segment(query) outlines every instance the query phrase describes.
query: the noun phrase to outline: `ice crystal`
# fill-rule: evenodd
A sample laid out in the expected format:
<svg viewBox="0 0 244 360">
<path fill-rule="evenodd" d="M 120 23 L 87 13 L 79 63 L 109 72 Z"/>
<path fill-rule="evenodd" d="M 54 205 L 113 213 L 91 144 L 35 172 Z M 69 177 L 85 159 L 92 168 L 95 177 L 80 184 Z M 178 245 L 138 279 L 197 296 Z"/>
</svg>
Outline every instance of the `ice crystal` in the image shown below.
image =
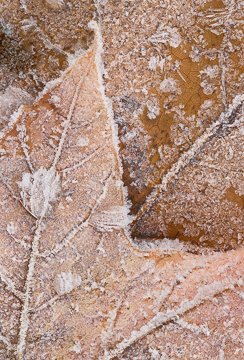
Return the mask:
<svg viewBox="0 0 244 360">
<path fill-rule="evenodd" d="M 22 181 L 18 183 L 21 190 L 21 195 L 24 204 L 36 217 L 40 217 L 44 215 L 46 211 L 51 211 L 51 203 L 57 199 L 58 194 L 60 190 L 60 176 L 55 171 L 53 167 L 48 170 L 42 167 L 33 173 L 35 174 L 25 173 L 23 174 Z"/>
</svg>

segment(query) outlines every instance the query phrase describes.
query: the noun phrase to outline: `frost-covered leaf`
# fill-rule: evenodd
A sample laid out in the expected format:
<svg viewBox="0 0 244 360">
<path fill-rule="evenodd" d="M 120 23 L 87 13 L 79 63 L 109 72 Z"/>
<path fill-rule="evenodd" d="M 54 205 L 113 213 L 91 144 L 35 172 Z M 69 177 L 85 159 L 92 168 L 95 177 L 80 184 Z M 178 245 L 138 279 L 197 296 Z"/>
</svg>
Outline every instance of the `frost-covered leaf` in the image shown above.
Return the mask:
<svg viewBox="0 0 244 360">
<path fill-rule="evenodd" d="M 144 239 L 133 240 L 128 236 L 127 217 L 128 204 L 124 203 L 120 163 L 118 159 L 116 135 L 110 104 L 105 96 L 101 78 L 101 42 L 99 30 L 95 25 L 97 34 L 93 48 L 81 56 L 59 80 L 43 92 L 33 105 L 21 107 L 6 129 L 1 132 L 0 183 L 0 203 L 2 208 L 0 226 L 0 358 L 17 360 L 56 359 L 60 360 L 159 359 L 186 357 L 206 359 L 227 357 L 237 359 L 243 357 L 242 335 L 243 319 L 241 310 L 243 298 L 243 249 L 211 253 L 208 244 L 201 246 L 203 255 L 189 254 L 189 247 L 177 239 L 154 239 L 144 231 Z M 210 169 L 218 161 L 212 155 L 211 146 L 216 149 L 217 156 L 221 158 L 222 141 L 234 142 L 228 149 L 226 166 L 231 166 L 236 139 L 240 140 L 242 97 L 237 97 L 210 126 L 196 134 L 193 143 L 174 162 L 173 168 L 161 179 L 175 179 L 182 161 L 184 176 L 178 186 L 184 181 L 184 191 L 188 188 L 187 198 L 190 203 L 193 170 L 188 168 L 204 161 Z M 141 111 L 141 101 L 125 94 L 120 103 L 121 109 L 132 116 L 134 128 L 122 135 L 129 145 L 134 142 L 133 137 L 145 135 L 144 141 L 138 144 L 147 146 L 147 136 L 134 114 Z M 153 93 L 147 100 L 146 116 L 153 122 L 162 109 L 157 96 Z M 163 93 L 170 91 L 181 96 L 179 80 L 171 73 L 172 83 L 162 78 L 159 84 Z M 184 37 L 179 28 L 171 34 L 172 25 L 168 24 L 161 45 L 167 46 L 179 35 L 181 40 L 177 49 L 184 43 Z M 150 58 L 150 71 L 163 70 L 164 62 L 161 57 Z M 151 230 L 156 224 L 153 209 L 150 223 L 143 218 L 144 230 Z M 216 68 L 205 68 L 206 72 L 215 78 Z M 199 245 L 192 244 L 191 252 L 199 252 Z M 227 196 L 233 197 L 233 188 L 227 190 Z M 133 175 L 136 182 L 138 170 L 135 166 Z M 176 3 L 167 8 L 173 13 Z M 207 179 L 210 183 L 216 181 L 211 175 Z M 208 101 L 204 106 L 209 109 L 212 104 Z M 142 58 L 146 48 L 140 48 Z M 157 34 L 163 34 L 159 26 Z M 229 181 L 227 175 L 223 181 Z"/>
<path fill-rule="evenodd" d="M 173 0 L 167 1 L 151 0 L 120 3 L 108 0 L 103 7 L 105 47 L 106 93 L 113 101 L 115 117 L 119 127 L 120 151 L 123 163 L 123 180 L 128 189 L 128 196 L 132 203 L 131 213 L 136 216 L 132 231 L 135 238 L 177 238 L 195 251 L 205 248 L 213 248 L 219 250 L 236 248 L 242 244 L 244 235 L 243 198 L 243 111 L 241 98 L 244 92 L 243 81 L 243 39 L 244 3 L 235 1 L 209 1 Z"/>
<path fill-rule="evenodd" d="M 101 41 L 98 29 L 95 25 L 97 35 L 93 48 L 80 57 L 52 86 L 48 87 L 32 105 L 21 107 L 15 117 L 5 130 L 1 132 L 0 183 L 1 224 L 0 229 L 0 358 L 21 360 L 52 359 L 96 359 L 109 353 L 126 337 L 153 318 L 170 287 L 165 288 L 159 276 L 166 258 L 165 253 L 170 252 L 167 246 L 162 250 L 156 250 L 156 254 L 140 251 L 128 240 L 124 230 L 127 224 L 127 205 L 124 205 L 120 166 L 117 155 L 116 134 L 109 102 L 105 96 L 101 80 Z M 168 270 L 164 281 L 174 282 L 175 275 Z"/>
<path fill-rule="evenodd" d="M 208 258 L 208 264 L 198 260 L 198 266 L 186 276 L 179 277 L 177 285 L 164 297 L 164 301 L 160 310 L 146 325 L 141 327 L 139 331 L 135 331 L 130 338 L 125 340 L 120 344 L 120 348 L 113 351 L 112 356 L 103 357 L 108 360 L 114 358 L 115 354 L 122 353 L 119 359 L 134 360 L 181 358 L 196 358 L 203 359 L 216 358 L 223 359 L 228 358 L 239 359 L 243 358 L 243 316 L 242 312 L 243 300 L 243 273 L 241 269 L 243 265 L 243 249 L 234 253 Z M 179 269 L 182 265 L 182 261 L 178 261 Z"/>
<path fill-rule="evenodd" d="M 70 60 L 74 57 L 88 49 L 93 41 L 93 32 L 88 27 L 88 22 L 96 17 L 96 9 L 92 0 L 72 0 L 68 1 L 56 0 L 12 0 L 10 1 L 0 0 L 1 17 L 0 23 L 0 130 L 9 122 L 10 115 L 20 104 L 29 104 L 50 81 L 56 79 L 69 65 Z"/>
<path fill-rule="evenodd" d="M 120 261 L 119 255 L 106 250 L 106 242 L 113 248 L 113 240 L 126 239 L 123 230 L 126 224 L 126 211 L 124 207 L 119 164 L 117 158 L 115 137 L 109 107 L 103 93 L 100 65 L 101 41 L 97 29 L 97 38 L 93 48 L 78 59 L 53 86 L 47 88 L 33 106 L 22 106 L 15 118 L 1 134 L 0 182 L 1 190 L 1 267 L 0 271 L 2 296 L 1 305 L 2 312 L 1 339 L 6 346 L 1 349 L 1 358 L 33 359 L 52 357 L 63 353 L 67 355 L 82 336 L 89 336 L 89 330 L 85 324 L 89 313 L 93 313 L 94 297 L 106 291 L 106 286 L 109 282 L 106 278 L 111 276 L 112 260 L 110 267 L 102 264 L 101 258 L 109 262 L 109 254 L 116 261 Z"/>
</svg>

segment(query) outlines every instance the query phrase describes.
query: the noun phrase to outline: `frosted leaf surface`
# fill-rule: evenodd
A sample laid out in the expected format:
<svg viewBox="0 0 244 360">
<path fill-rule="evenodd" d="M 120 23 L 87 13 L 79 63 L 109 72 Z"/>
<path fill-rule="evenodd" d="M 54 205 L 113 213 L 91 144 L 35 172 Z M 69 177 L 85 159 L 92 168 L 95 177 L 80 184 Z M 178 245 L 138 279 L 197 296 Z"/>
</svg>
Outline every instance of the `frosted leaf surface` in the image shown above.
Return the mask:
<svg viewBox="0 0 244 360">
<path fill-rule="evenodd" d="M 128 190 L 128 198 L 132 202 L 131 213 L 136 216 L 132 230 L 133 238 L 177 238 L 195 251 L 199 251 L 203 248 L 213 248 L 217 250 L 236 248 L 242 244 L 243 228 L 242 170 L 244 166 L 242 134 L 243 133 L 242 102 L 233 106 L 234 99 L 244 94 L 243 79 L 243 31 L 244 11 L 243 2 L 209 1 L 192 2 L 183 0 L 171 1 L 128 1 L 121 3 L 109 1 L 103 6 L 104 32 L 105 43 L 106 95 L 112 99 L 115 118 L 119 128 L 120 150 L 123 167 L 123 180 Z M 228 113 L 225 124 L 220 125 L 221 119 Z"/>
<path fill-rule="evenodd" d="M 241 245 L 242 233 L 237 233 L 241 248 L 224 252 L 210 252 L 209 239 L 201 248 L 203 255 L 198 255 L 200 244 L 191 244 L 194 254 L 188 253 L 189 245 L 178 239 L 165 239 L 161 242 L 145 232 L 143 241 L 134 241 L 126 236 L 124 229 L 128 205 L 124 201 L 116 137 L 109 100 L 105 97 L 102 80 L 100 31 L 96 28 L 96 38 L 93 48 L 79 57 L 57 82 L 44 91 L 35 103 L 23 107 L 9 128 L 1 133 L 0 182 L 0 294 L 0 356 L 5 360 L 68 359 L 73 360 L 158 359 L 193 357 L 197 354 L 201 358 L 226 358 L 240 359 L 243 350 L 241 333 L 243 326 L 242 303 L 243 299 L 244 255 Z M 195 194 L 190 193 L 192 168 L 204 160 L 211 169 L 220 157 L 229 168 L 239 160 L 239 154 L 234 145 L 237 139 L 241 141 L 242 107 L 240 96 L 230 103 L 220 118 L 216 109 L 218 136 L 212 136 L 210 131 L 205 135 L 205 123 L 191 115 L 185 120 L 181 103 L 175 110 L 180 131 L 189 131 L 184 137 L 173 136 L 175 149 L 169 142 L 166 153 L 162 143 L 156 148 L 150 145 L 150 133 L 141 127 L 139 116 L 151 115 L 150 123 L 157 119 L 158 108 L 162 109 L 158 94 L 152 93 L 143 85 L 142 98 L 124 93 L 119 104 L 120 109 L 133 123 L 127 132 L 119 130 L 120 138 L 139 152 L 134 155 L 130 174 L 139 190 L 138 178 L 146 169 L 137 168 L 133 162 L 143 148 L 162 161 L 167 153 L 169 163 L 175 157 L 187 166 L 180 172 L 183 176 L 172 190 L 179 196 L 184 192 L 184 200 L 176 201 L 177 210 L 192 204 Z M 176 151 L 190 135 L 189 120 L 200 129 L 187 149 L 194 154 L 195 163 L 184 156 L 177 158 Z M 163 69 L 163 59 L 156 52 L 146 58 L 142 68 L 154 75 Z M 240 203 L 240 199 L 232 194 L 234 189 L 225 186 L 233 182 L 227 177 L 220 178 L 220 198 L 223 193 Z M 177 82 L 185 81 L 178 62 L 167 74 Z M 216 98 L 204 98 L 199 107 L 211 115 Z M 156 224 L 155 216 L 150 224 L 143 218 L 144 230 Z M 234 192 L 242 195 L 237 174 Z M 214 187 L 216 180 L 210 171 L 207 181 Z M 181 38 L 177 51 L 184 45 L 185 38 L 178 28 Z M 169 91 L 171 96 L 184 96 L 184 89 L 180 92 Z M 167 8 L 173 15 L 177 4 L 173 2 Z M 180 20 L 182 25 L 191 24 L 189 16 Z M 130 147 L 126 154 L 122 148 L 123 162 L 130 155 Z M 143 61 L 147 46 L 139 48 Z M 214 78 L 213 72 L 201 65 L 197 71 L 205 69 Z M 166 77 L 161 76 L 157 84 L 161 93 L 160 85 Z M 211 153 L 210 144 L 216 150 L 217 158 Z M 150 167 L 151 159 L 145 157 L 143 161 Z M 121 43 L 126 42 L 127 37 L 121 34 Z M 168 40 L 158 44 L 170 47 Z M 165 181 L 178 169 L 176 165 Z M 141 25 L 149 23 L 137 17 Z M 200 152 L 194 150 L 204 142 Z M 224 144 L 229 151 L 221 153 Z M 151 172 L 159 176 L 152 165 Z M 156 59 L 146 68 L 154 55 Z M 165 204 L 168 216 L 172 214 Z M 148 101 L 148 105 L 143 111 L 143 106 Z M 104 1 L 106 7 L 112 4 Z M 164 225 L 159 217 L 160 226 Z M 199 55 L 195 50 L 195 58 Z"/>
<path fill-rule="evenodd" d="M 167 254 L 162 250 L 156 250 L 155 254 L 141 251 L 133 247 L 123 231 L 127 223 L 127 207 L 124 203 L 121 176 L 121 170 L 117 155 L 115 130 L 108 101 L 104 94 L 101 76 L 101 36 L 96 26 L 97 36 L 93 47 L 76 61 L 55 84 L 42 93 L 39 99 L 31 105 L 22 107 L 11 126 L 1 133 L 0 182 L 0 202 L 2 209 L 0 213 L 0 316 L 0 355 L 3 359 L 30 360 L 46 358 L 61 358 L 74 359 L 78 356 L 84 359 L 94 360 L 105 355 L 134 330 L 135 318 L 137 323 L 136 329 L 147 323 L 157 313 L 160 302 L 171 290 L 170 284 L 178 275 L 170 268 L 164 270 L 162 265 L 167 263 Z M 195 265 L 184 263 L 185 271 Z M 163 285 L 160 279 L 162 270 L 165 275 Z M 140 312 L 138 308 L 136 299 L 140 299 Z M 80 144 L 80 138 L 90 141 Z M 176 258 L 180 256 L 175 250 Z"/>
<path fill-rule="evenodd" d="M 62 6 L 63 4 L 64 6 L 64 4 L 63 0 L 46 0 L 46 2 L 54 8 L 58 8 Z"/>
<path fill-rule="evenodd" d="M 93 33 L 88 27 L 89 21 L 96 17 L 96 9 L 92 0 L 73 0 L 69 1 L 55 0 L 34 1 L 14 0 L 7 2 L 4 0 L 0 0 L 1 15 L 0 26 L 0 113 L 2 118 L 4 111 L 6 116 L 16 110 L 20 94 L 23 98 L 22 104 L 27 104 L 30 100 L 35 98 L 51 80 L 55 80 L 69 65 L 70 59 L 75 58 L 90 47 L 93 41 Z M 5 99 L 11 100 L 7 107 Z M 2 128 L 3 118 L 0 121 L 0 129 Z M 4 119 L 6 123 L 11 119 Z M 28 102 L 24 101 L 27 97 Z"/>
</svg>

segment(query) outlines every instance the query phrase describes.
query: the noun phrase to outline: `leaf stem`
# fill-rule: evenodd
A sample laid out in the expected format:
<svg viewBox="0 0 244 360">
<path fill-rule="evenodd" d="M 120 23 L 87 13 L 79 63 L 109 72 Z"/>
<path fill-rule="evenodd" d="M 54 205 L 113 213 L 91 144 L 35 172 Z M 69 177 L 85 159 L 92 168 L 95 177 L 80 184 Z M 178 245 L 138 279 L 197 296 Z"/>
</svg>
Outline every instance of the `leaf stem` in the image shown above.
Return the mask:
<svg viewBox="0 0 244 360">
<path fill-rule="evenodd" d="M 39 240 L 40 238 L 42 218 L 37 221 L 37 226 L 32 245 L 32 252 L 31 252 L 26 282 L 26 287 L 23 307 L 22 310 L 20 322 L 19 341 L 17 348 L 17 352 L 16 352 L 18 360 L 24 360 L 23 355 L 25 348 L 26 339 L 29 323 L 29 305 L 31 297 L 31 292 L 33 284 L 34 273 L 34 269 L 36 261 L 39 251 Z"/>
</svg>

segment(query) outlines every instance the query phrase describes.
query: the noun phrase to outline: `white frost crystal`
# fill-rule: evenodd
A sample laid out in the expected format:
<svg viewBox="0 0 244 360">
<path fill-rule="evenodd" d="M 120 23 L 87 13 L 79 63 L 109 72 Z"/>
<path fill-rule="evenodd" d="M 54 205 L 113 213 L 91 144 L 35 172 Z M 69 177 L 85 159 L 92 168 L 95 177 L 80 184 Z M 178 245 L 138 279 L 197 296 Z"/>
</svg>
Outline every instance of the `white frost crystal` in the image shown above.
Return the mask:
<svg viewBox="0 0 244 360">
<path fill-rule="evenodd" d="M 177 91 L 179 88 L 177 81 L 171 77 L 167 78 L 166 78 L 161 82 L 160 87 L 160 91 L 161 89 L 164 93 L 167 92 L 177 92 Z"/>
<path fill-rule="evenodd" d="M 62 6 L 64 4 L 63 0 L 46 0 L 46 2 L 54 8 L 56 8 Z"/>
<path fill-rule="evenodd" d="M 156 99 L 152 99 L 154 100 L 148 100 L 146 103 L 148 110 L 148 111 L 147 115 L 149 119 L 155 119 L 160 113 L 160 109 L 157 103 Z"/>
<path fill-rule="evenodd" d="M 173 28 L 169 26 L 164 26 L 161 32 L 156 33 L 156 34 L 151 37 L 151 42 L 154 43 L 162 43 L 167 44 L 167 43 L 171 46 L 175 48 L 179 46 L 181 42 L 181 37 L 179 33 L 177 28 Z"/>
<path fill-rule="evenodd" d="M 86 146 L 88 146 L 89 142 L 89 138 L 87 137 L 80 137 L 78 140 L 77 145 L 81 147 Z"/>
<path fill-rule="evenodd" d="M 113 231 L 113 229 L 120 229 L 125 227 L 126 225 L 127 214 L 127 210 L 125 207 L 121 206 L 112 206 L 110 207 L 105 209 L 97 212 L 92 215 L 89 221 L 89 223 L 95 227 L 97 229 L 101 231 Z"/>
<path fill-rule="evenodd" d="M 25 104 L 29 104 L 33 101 L 32 96 L 25 91 L 16 87 L 12 86 L 9 86 L 5 92 L 4 94 L 0 94 L 0 124 L 3 123 L 8 123 L 10 116 L 13 116 L 13 112 L 17 110 L 21 105 Z"/>
<path fill-rule="evenodd" d="M 64 272 L 60 273 L 62 274 L 57 275 L 54 281 L 54 287 L 57 293 L 60 295 L 66 294 L 70 292 L 80 285 L 81 283 L 81 278 L 79 275 L 73 274 L 70 271 L 66 273 Z"/>
<path fill-rule="evenodd" d="M 21 196 L 23 200 L 24 206 L 30 210 L 32 214 L 38 217 L 44 216 L 47 211 L 51 209 L 50 203 L 54 202 L 57 198 L 60 188 L 60 176 L 55 172 L 54 167 L 48 170 L 42 167 L 33 174 L 27 173 L 23 173 L 22 181 L 18 184 L 21 189 Z"/>
<path fill-rule="evenodd" d="M 13 222 L 11 222 L 7 224 L 7 231 L 10 235 L 14 235 L 16 231 L 16 228 Z"/>
</svg>

